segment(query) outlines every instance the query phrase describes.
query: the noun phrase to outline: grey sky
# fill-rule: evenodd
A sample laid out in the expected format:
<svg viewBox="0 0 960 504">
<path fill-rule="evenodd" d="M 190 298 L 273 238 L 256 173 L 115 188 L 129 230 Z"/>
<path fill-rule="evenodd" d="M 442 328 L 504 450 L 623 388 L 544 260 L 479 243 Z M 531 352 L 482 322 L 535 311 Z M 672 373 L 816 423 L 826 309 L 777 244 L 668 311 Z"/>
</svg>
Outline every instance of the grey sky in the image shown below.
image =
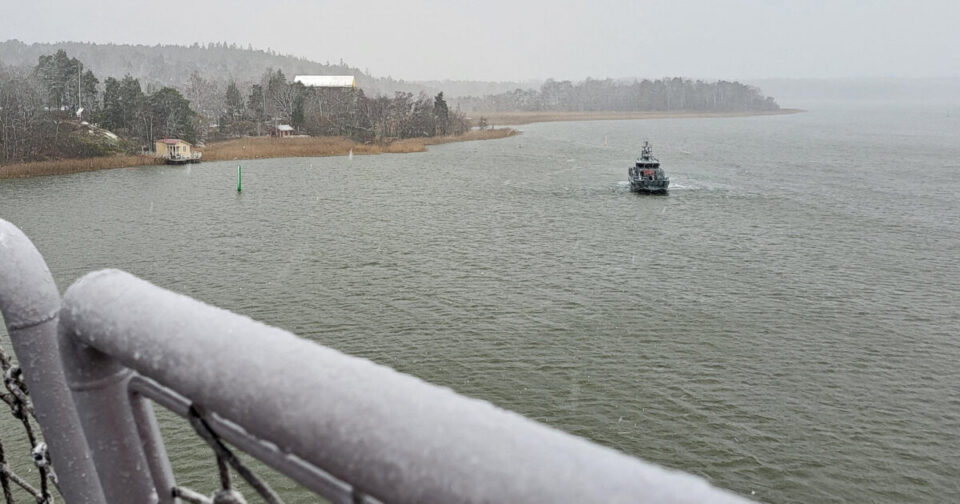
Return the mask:
<svg viewBox="0 0 960 504">
<path fill-rule="evenodd" d="M 552 77 L 562 79 L 681 76 L 711 78 L 815 77 L 819 78 L 960 76 L 960 0 L 791 1 L 781 0 L 618 0 L 564 1 L 483 0 L 470 2 L 431 0 L 392 1 L 194 0 L 139 1 L 135 0 L 0 0 L 0 40 L 15 38 L 26 42 L 81 41 L 154 44 L 228 41 L 329 62 L 342 60 L 378 75 L 412 80 L 429 79 L 516 80 Z"/>
</svg>

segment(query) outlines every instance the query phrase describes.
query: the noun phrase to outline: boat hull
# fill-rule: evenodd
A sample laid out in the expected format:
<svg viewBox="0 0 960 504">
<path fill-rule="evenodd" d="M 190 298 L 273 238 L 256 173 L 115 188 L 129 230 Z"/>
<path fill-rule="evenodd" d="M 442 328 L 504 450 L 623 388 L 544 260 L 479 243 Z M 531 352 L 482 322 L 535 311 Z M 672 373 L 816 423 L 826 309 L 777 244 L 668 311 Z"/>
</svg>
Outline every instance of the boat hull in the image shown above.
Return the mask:
<svg viewBox="0 0 960 504">
<path fill-rule="evenodd" d="M 665 194 L 668 192 L 669 180 L 631 180 L 630 185 L 631 192 L 654 194 Z"/>
</svg>

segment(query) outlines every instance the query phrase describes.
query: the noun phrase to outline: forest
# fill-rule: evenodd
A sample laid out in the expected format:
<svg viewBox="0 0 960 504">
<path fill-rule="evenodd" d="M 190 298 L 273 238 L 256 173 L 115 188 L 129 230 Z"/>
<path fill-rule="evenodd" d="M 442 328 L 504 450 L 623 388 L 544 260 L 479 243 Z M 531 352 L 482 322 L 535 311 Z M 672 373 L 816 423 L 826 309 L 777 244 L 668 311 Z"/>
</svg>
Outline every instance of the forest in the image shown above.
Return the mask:
<svg viewBox="0 0 960 504">
<path fill-rule="evenodd" d="M 217 140 L 241 136 L 257 136 L 266 134 L 278 124 L 291 124 L 297 133 L 313 136 L 346 136 L 362 141 L 385 141 L 390 139 L 454 135 L 461 135 L 471 128 L 464 113 L 448 105 L 442 91 L 431 97 L 422 92 L 415 96 L 409 92 L 396 91 L 392 96 L 379 95 L 369 98 L 363 89 L 307 87 L 297 82 L 290 82 L 281 70 L 267 69 L 258 80 L 242 89 L 240 84 L 231 81 L 222 86 L 217 81 L 208 80 L 196 73 L 191 75 L 184 92 L 200 116 L 211 120 L 211 140 Z"/>
<path fill-rule="evenodd" d="M 172 87 L 163 87 L 145 95 L 136 79 L 126 78 L 121 81 L 108 77 L 101 87 L 99 79 L 78 60 L 59 50 L 56 54 L 41 56 L 36 66 L 28 70 L 0 68 L 0 162 L 13 163 L 65 158 L 84 158 L 133 151 L 142 142 L 152 137 L 179 135 L 193 140 L 197 139 L 196 115 L 180 92 Z M 124 126 L 117 134 L 92 126 L 91 122 L 100 124 L 108 130 L 119 124 Z"/>
<path fill-rule="evenodd" d="M 710 83 L 676 77 L 653 80 L 641 80 L 625 81 L 588 79 L 579 83 L 564 81 L 546 80 L 539 89 L 519 89 L 477 98 L 471 97 L 458 99 L 458 103 L 468 112 L 508 112 L 525 111 L 530 112 L 553 111 L 576 112 L 616 111 L 625 112 L 652 111 L 690 111 L 713 112 L 768 111 L 781 108 L 772 97 L 764 97 L 757 88 L 737 82 L 721 81 Z"/>
<path fill-rule="evenodd" d="M 102 81 L 80 61 L 61 50 L 54 54 L 39 56 L 37 65 L 31 68 L 8 68 L 0 65 L 0 162 L 11 163 L 98 156 L 122 152 L 131 153 L 150 148 L 157 138 L 180 138 L 195 143 L 245 136 L 269 135 L 278 124 L 291 124 L 298 134 L 317 136 L 346 136 L 362 141 L 389 141 L 396 138 L 460 135 L 469 130 L 470 124 L 462 112 L 448 106 L 442 92 L 434 96 L 397 91 L 392 97 L 380 95 L 369 99 L 362 89 L 309 88 L 289 81 L 281 70 L 265 70 L 258 81 L 243 89 L 233 80 L 223 86 L 194 72 L 182 89 L 149 85 L 144 89 L 138 79 L 128 75 L 121 78 L 107 77 Z"/>
<path fill-rule="evenodd" d="M 197 43 L 187 46 L 163 44 L 153 45 L 117 44 L 101 44 L 81 42 L 27 43 L 15 40 L 0 41 L 0 60 L 9 66 L 18 67 L 35 65 L 39 57 L 62 50 L 82 61 L 97 75 L 121 77 L 127 74 L 137 79 L 144 88 L 169 86 L 181 88 L 186 85 L 191 75 L 196 73 L 225 87 L 229 81 L 237 82 L 242 88 L 259 81 L 266 68 L 280 70 L 286 75 L 352 75 L 356 77 L 358 86 L 371 96 L 381 94 L 391 96 L 397 91 L 434 95 L 450 86 L 467 89 L 454 83 L 436 83 L 424 85 L 386 77 L 372 77 L 369 72 L 349 65 L 342 61 L 321 63 L 294 56 L 279 54 L 269 49 L 256 49 L 225 42 Z M 506 83 L 500 86 L 474 88 L 484 93 L 505 91 L 517 87 L 518 83 Z"/>
<path fill-rule="evenodd" d="M 376 76 L 342 61 L 321 63 L 295 56 L 223 42 L 188 45 L 143 45 L 66 42 L 28 44 L 15 40 L 0 41 L 0 60 L 13 67 L 34 66 L 40 56 L 63 50 L 83 61 L 96 75 L 119 76 L 129 75 L 138 80 L 144 88 L 170 86 L 184 91 L 196 74 L 224 90 L 233 81 L 243 90 L 260 81 L 266 69 L 280 70 L 286 75 L 354 75 L 359 87 L 369 96 L 393 96 L 398 92 L 434 96 L 442 90 L 451 105 L 459 104 L 464 111 L 664 111 L 668 110 L 725 111 L 777 110 L 776 101 L 762 95 L 758 89 L 738 82 L 707 82 L 676 77 L 653 79 L 587 79 L 581 82 L 538 80 L 500 82 L 482 81 L 408 81 Z"/>
</svg>

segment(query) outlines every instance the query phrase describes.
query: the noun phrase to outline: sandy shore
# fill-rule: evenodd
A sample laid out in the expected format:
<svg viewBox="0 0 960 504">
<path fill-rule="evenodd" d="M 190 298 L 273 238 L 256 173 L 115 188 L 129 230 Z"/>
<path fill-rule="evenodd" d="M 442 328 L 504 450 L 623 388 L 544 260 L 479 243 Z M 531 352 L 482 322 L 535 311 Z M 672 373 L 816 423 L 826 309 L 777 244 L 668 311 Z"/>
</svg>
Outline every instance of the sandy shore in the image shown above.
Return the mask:
<svg viewBox="0 0 960 504">
<path fill-rule="evenodd" d="M 775 111 L 747 112 L 591 112 L 509 112 L 482 114 L 476 113 L 471 114 L 472 119 L 477 120 L 481 115 L 487 119 L 488 123 L 494 126 L 509 126 L 543 122 L 570 121 L 613 120 L 644 119 L 684 118 L 723 118 L 791 114 L 804 112 L 800 109 L 780 109 Z"/>
</svg>

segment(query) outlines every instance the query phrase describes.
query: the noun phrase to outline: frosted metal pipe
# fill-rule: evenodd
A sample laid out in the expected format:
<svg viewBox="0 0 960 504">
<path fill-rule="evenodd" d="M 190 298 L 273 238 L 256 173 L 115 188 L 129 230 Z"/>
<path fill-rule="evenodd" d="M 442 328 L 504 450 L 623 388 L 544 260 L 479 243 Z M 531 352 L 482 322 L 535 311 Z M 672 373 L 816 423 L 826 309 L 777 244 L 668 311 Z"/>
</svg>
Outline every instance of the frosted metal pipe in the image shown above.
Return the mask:
<svg viewBox="0 0 960 504">
<path fill-rule="evenodd" d="M 46 442 L 54 469 L 59 477 L 61 490 L 69 504 L 98 503 L 105 502 L 72 399 L 64 377 L 57 341 L 57 328 L 60 305 L 59 292 L 48 268 L 40 253 L 22 231 L 9 222 L 0 218 L 0 309 L 33 403 L 36 416 Z"/>
<path fill-rule="evenodd" d="M 306 463 L 294 455 L 281 452 L 275 444 L 257 439 L 232 422 L 222 420 L 218 415 L 210 414 L 203 419 L 221 440 L 225 440 L 233 446 L 251 455 L 314 492 L 325 497 L 331 504 L 357 504 L 358 500 L 354 495 L 352 487 L 320 470 L 316 466 Z M 182 396 L 141 375 L 137 375 L 130 381 L 131 393 L 151 399 L 172 412 L 185 418 L 189 418 L 191 402 Z M 362 502 L 373 503 L 378 501 L 367 498 Z M 146 457 L 152 460 L 149 450 Z M 158 484 L 158 488 L 169 488 Z"/>
<path fill-rule="evenodd" d="M 160 503 L 160 493 L 166 497 L 171 492 L 156 492 L 154 474 L 168 475 L 172 472 L 162 467 L 159 472 L 149 465 L 142 444 L 140 432 L 145 429 L 156 429 L 156 423 L 138 424 L 134 415 L 142 403 L 129 401 L 128 383 L 135 374 L 132 370 L 122 365 L 113 357 L 83 343 L 77 336 L 78 327 L 63 318 L 66 311 L 61 309 L 59 332 L 60 344 L 65 374 L 86 439 L 100 478 L 100 483 L 107 502 L 155 504 Z M 145 438 L 146 443 L 160 438 L 159 432 Z M 99 320 L 104 325 L 111 324 L 110 320 Z"/>
<path fill-rule="evenodd" d="M 543 502 L 670 503 L 692 502 L 743 503 L 743 498 L 713 487 L 700 477 L 665 469 L 537 423 L 483 401 L 470 399 L 363 359 L 352 357 L 230 312 L 160 288 L 119 270 L 105 270 L 85 275 L 66 291 L 60 322 L 80 342 L 106 354 L 257 437 L 324 470 L 384 502 L 419 503 Z"/>
<path fill-rule="evenodd" d="M 133 418 L 136 425 L 141 443 L 141 447 L 151 475 L 154 487 L 157 491 L 159 504 L 174 504 L 175 500 L 172 489 L 177 486 L 160 432 L 159 427 L 150 402 L 131 387 L 128 391 L 128 397 Z M 134 376 L 128 386 L 139 377 Z"/>
</svg>

